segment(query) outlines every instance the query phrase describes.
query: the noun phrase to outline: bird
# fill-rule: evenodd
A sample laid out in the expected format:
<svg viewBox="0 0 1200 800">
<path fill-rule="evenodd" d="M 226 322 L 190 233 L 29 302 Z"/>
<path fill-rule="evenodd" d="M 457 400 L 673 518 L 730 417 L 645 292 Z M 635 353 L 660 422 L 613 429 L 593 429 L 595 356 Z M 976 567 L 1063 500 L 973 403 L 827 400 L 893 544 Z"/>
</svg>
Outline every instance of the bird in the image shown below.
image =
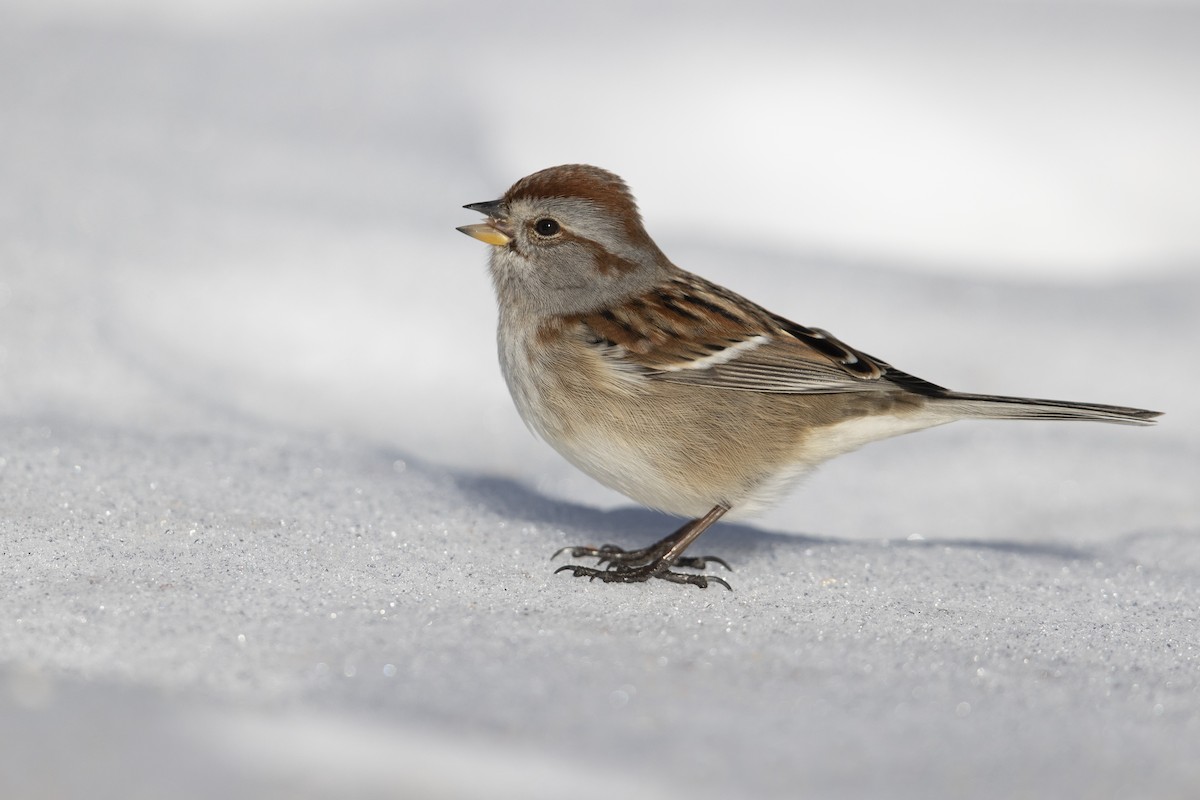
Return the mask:
<svg viewBox="0 0 1200 800">
<path fill-rule="evenodd" d="M 721 557 L 683 555 L 696 538 L 725 515 L 749 516 L 770 506 L 820 463 L 874 441 L 965 419 L 1083 420 L 1149 426 L 1161 412 L 1119 406 L 957 392 L 918 378 L 848 345 L 823 329 L 798 324 L 672 263 L 647 232 L 633 194 L 617 174 L 583 163 L 546 168 L 518 180 L 497 200 L 464 205 L 487 219 L 456 229 L 491 246 L 488 265 L 498 306 L 497 343 L 501 370 L 517 410 L 528 427 L 584 473 L 641 504 L 689 519 L 675 531 L 647 547 L 627 550 L 614 545 L 562 547 L 571 559 L 596 558 L 595 566 L 573 563 L 554 570 L 609 583 L 639 583 L 654 579 L 706 588 L 712 583 L 731 588 L 725 579 L 704 573 L 710 563 L 730 567 Z"/>
</svg>

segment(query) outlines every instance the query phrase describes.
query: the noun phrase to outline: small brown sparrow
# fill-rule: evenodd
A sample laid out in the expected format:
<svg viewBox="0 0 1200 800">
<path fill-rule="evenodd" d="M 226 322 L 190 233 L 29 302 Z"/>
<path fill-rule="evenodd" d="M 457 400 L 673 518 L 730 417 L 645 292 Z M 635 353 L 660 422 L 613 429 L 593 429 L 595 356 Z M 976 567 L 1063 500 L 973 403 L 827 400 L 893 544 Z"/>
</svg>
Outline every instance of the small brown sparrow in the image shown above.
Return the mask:
<svg viewBox="0 0 1200 800">
<path fill-rule="evenodd" d="M 489 219 L 457 229 L 492 246 L 489 265 L 499 305 L 498 343 L 501 368 L 517 408 L 527 425 L 579 469 L 642 504 L 692 519 L 675 532 L 644 549 L 627 551 L 614 546 L 564 548 L 573 557 L 597 557 L 598 568 L 571 564 L 557 569 L 608 582 L 637 582 L 655 578 L 703 587 L 722 578 L 676 571 L 725 561 L 681 555 L 698 536 L 726 513 L 751 514 L 770 504 L 819 463 L 877 440 L 962 419 L 1090 420 L 1137 425 L 1150 425 L 1160 412 L 1124 407 L 954 392 L 905 373 L 847 345 L 821 329 L 799 325 L 671 263 L 644 229 L 634 198 L 619 176 L 589 165 L 563 165 L 537 172 L 516 182 L 499 200 L 466 205 Z"/>
</svg>

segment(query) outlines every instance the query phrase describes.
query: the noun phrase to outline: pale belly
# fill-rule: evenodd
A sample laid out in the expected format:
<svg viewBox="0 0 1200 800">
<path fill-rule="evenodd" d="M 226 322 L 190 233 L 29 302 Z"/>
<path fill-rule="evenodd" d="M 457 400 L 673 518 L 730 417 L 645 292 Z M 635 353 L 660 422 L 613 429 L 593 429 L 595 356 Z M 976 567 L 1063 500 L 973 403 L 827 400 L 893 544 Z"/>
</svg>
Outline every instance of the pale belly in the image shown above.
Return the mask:
<svg viewBox="0 0 1200 800">
<path fill-rule="evenodd" d="M 527 425 L 579 469 L 604 484 L 647 506 L 687 517 L 700 517 L 718 504 L 730 508 L 732 516 L 749 516 L 774 504 L 819 463 L 873 441 L 939 423 L 915 414 L 844 416 L 848 401 L 833 395 L 794 396 L 732 391 L 661 382 L 612 369 L 592 350 L 582 347 L 528 348 L 528 340 L 500 338 L 501 365 L 517 409 Z"/>
</svg>

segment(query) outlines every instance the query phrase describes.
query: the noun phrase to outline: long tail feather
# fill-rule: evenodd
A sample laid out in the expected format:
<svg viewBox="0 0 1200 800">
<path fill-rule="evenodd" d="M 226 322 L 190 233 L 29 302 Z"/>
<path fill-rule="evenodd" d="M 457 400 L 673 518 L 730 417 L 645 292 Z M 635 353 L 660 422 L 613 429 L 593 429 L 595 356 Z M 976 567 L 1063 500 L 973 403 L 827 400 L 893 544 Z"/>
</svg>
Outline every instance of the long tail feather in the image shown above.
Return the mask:
<svg viewBox="0 0 1200 800">
<path fill-rule="evenodd" d="M 1130 425 L 1153 425 L 1162 412 L 1127 407 L 1029 398 L 971 394 L 949 392 L 941 398 L 941 402 L 949 404 L 960 416 L 993 419 L 1087 420 Z"/>
</svg>

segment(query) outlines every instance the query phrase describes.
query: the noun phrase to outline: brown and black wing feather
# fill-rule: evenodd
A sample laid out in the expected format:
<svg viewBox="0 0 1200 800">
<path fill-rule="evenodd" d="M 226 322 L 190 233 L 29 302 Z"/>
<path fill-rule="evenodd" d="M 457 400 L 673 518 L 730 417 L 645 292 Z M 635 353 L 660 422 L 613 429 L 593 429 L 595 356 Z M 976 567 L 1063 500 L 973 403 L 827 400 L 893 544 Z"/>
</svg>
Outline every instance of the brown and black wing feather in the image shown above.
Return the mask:
<svg viewBox="0 0 1200 800">
<path fill-rule="evenodd" d="M 622 369 L 635 370 L 647 378 L 719 389 L 781 394 L 906 393 L 932 399 L 951 416 L 1005 419 L 1081 419 L 1139 425 L 1152 424 L 1159 412 L 1127 407 L 1003 396 L 957 393 L 899 370 L 884 361 L 850 347 L 827 332 L 795 323 L 697 276 L 681 272 L 671 280 L 617 306 L 577 317 L 606 356 L 618 361 Z"/>
</svg>

